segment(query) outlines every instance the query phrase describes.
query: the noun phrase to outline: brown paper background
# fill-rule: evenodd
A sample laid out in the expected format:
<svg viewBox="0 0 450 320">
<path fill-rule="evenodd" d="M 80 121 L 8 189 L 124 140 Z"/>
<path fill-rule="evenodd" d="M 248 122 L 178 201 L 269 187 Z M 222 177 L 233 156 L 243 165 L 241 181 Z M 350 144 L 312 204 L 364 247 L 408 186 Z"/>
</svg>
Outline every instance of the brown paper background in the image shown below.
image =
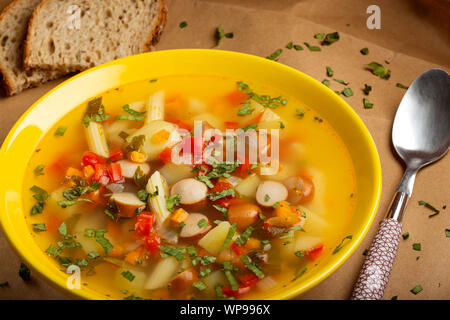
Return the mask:
<svg viewBox="0 0 450 320">
<path fill-rule="evenodd" d="M 348 81 L 355 94 L 346 100 L 362 118 L 374 138 L 381 160 L 383 175 L 383 189 L 380 207 L 374 222 L 366 238 L 353 255 L 333 275 L 303 295 L 299 299 L 348 299 L 363 260 L 363 252 L 370 244 L 378 223 L 384 216 L 388 205 L 402 174 L 403 167 L 395 158 L 390 147 L 390 134 L 393 117 L 404 91 L 394 86 L 398 82 L 408 85 L 422 72 L 433 67 L 440 67 L 449 71 L 450 61 L 450 29 L 448 19 L 449 1 L 443 0 L 385 0 L 381 1 L 363 0 L 305 0 L 301 1 L 281 0 L 224 0 L 167 0 L 169 19 L 157 50 L 180 48 L 211 48 L 214 44 L 214 29 L 221 24 L 227 32 L 234 31 L 235 39 L 225 39 L 218 49 L 244 52 L 265 57 L 278 48 L 283 48 L 290 41 L 301 44 L 305 41 L 314 44 L 319 41 L 313 38 L 314 33 L 339 31 L 342 39 L 319 52 L 284 50 L 278 62 L 291 66 L 320 80 L 326 79 L 325 66 L 332 66 L 336 77 Z M 441 207 L 445 204 L 450 204 L 450 158 L 446 157 L 437 163 L 421 171 L 417 177 L 414 192 L 403 223 L 405 231 L 410 233 L 409 240 L 401 240 L 399 251 L 384 298 L 389 299 L 396 294 L 401 299 L 450 299 L 450 238 L 446 238 L 444 230 L 450 227 L 450 206 L 436 217 L 428 218 L 430 211 L 417 205 L 417 201 L 422 199 Z M 0 283 L 7 280 L 11 286 L 0 289 L 0 299 L 66 299 L 65 295 L 51 287 L 34 273 L 32 282 L 25 283 L 18 276 L 19 260 L 0 231 Z M 0 98 L 0 142 L 4 139 L 13 124 L 28 107 L 41 96 L 62 80 L 58 80 L 11 98 Z M 392 71 L 391 79 L 387 81 L 376 77 L 364 69 L 364 65 L 375 60 L 387 66 L 385 60 L 391 62 L 388 66 Z M 381 30 L 368 30 L 365 25 L 367 16 L 366 9 L 369 4 L 378 4 L 381 8 Z M 375 106 L 370 110 L 364 109 L 362 103 L 364 82 L 372 85 L 373 90 L 368 98 Z M 414 296 L 409 290 L 419 283 L 425 290 Z M 412 251 L 413 242 L 422 242 L 422 252 Z M 361 55 L 358 50 L 367 46 L 371 53 L 367 56 Z M 189 26 L 181 30 L 177 25 L 185 19 Z M 331 87 L 336 90 L 344 88 L 332 80 Z M 0 0 L 0 9 L 11 1 Z"/>
</svg>

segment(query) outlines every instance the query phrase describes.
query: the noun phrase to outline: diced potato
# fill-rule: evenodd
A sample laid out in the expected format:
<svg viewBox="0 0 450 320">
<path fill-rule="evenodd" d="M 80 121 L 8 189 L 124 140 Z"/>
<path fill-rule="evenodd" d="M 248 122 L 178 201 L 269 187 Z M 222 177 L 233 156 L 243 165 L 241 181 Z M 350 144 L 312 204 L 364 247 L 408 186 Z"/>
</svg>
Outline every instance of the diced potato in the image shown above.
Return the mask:
<svg viewBox="0 0 450 320">
<path fill-rule="evenodd" d="M 145 285 L 145 289 L 152 290 L 164 287 L 169 283 L 176 274 L 179 269 L 180 263 L 173 257 L 166 257 L 168 258 L 163 258 L 157 263 L 152 272 L 147 280 Z"/>
<path fill-rule="evenodd" d="M 242 181 L 242 182 L 237 185 L 235 189 L 241 196 L 249 198 L 255 198 L 257 188 L 261 181 L 257 174 L 252 174 L 248 176 Z"/>
<path fill-rule="evenodd" d="M 202 280 L 207 286 L 207 288 L 203 291 L 207 296 L 211 296 L 211 295 L 215 296 L 215 287 L 218 285 L 226 286 L 229 284 L 228 283 L 223 271 L 219 270 L 216 270 L 211 273 L 203 278 Z"/>
<path fill-rule="evenodd" d="M 297 165 L 283 162 L 278 165 L 279 169 L 273 172 L 275 173 L 271 174 L 266 174 L 268 173 L 272 173 L 268 171 L 264 172 L 262 171 L 264 166 L 262 164 L 260 167 L 261 178 L 264 179 L 268 179 L 278 181 L 283 181 L 292 176 L 295 176 L 298 172 L 299 169 Z"/>
<path fill-rule="evenodd" d="M 146 106 L 146 102 L 144 101 L 135 101 L 137 102 L 128 103 L 129 107 L 134 110 L 140 112 L 147 111 L 145 110 Z"/>
<path fill-rule="evenodd" d="M 61 220 L 65 220 L 74 214 L 81 213 L 85 211 L 84 209 L 87 204 L 84 202 L 78 202 L 71 206 L 69 206 L 63 209 L 59 204 L 58 206 L 58 201 L 64 201 L 68 200 L 63 196 L 63 191 L 67 189 L 67 187 L 62 187 L 55 190 L 50 194 L 50 198 L 47 202 L 46 209 L 47 212 L 52 212 L 56 213 Z"/>
<path fill-rule="evenodd" d="M 133 128 L 132 125 L 132 121 L 122 120 L 115 120 L 110 124 L 106 126 L 105 127 L 105 133 L 109 141 L 113 144 L 117 146 L 122 146 L 125 144 L 125 140 L 121 137 L 119 135 L 123 132 L 127 133 L 128 135 L 132 135 L 137 129 Z"/>
<path fill-rule="evenodd" d="M 146 122 L 148 123 L 151 121 L 159 120 L 163 120 L 164 118 L 164 106 L 165 100 L 164 102 L 165 96 L 164 91 L 158 91 L 153 94 L 149 99 L 147 107 L 147 118 Z"/>
<path fill-rule="evenodd" d="M 192 171 L 192 167 L 182 164 L 167 163 L 162 167 L 161 167 L 159 171 L 165 178 L 166 176 L 167 183 L 170 185 L 174 184 L 179 181 L 187 178 L 191 178 L 195 176 L 195 175 Z"/>
<path fill-rule="evenodd" d="M 170 214 L 166 206 L 166 195 L 168 195 L 168 186 L 165 178 L 161 175 L 159 171 L 155 171 L 150 178 L 148 182 L 146 187 L 146 191 L 151 194 L 155 194 L 156 190 L 158 192 L 158 196 L 148 197 L 148 203 L 155 215 L 157 225 L 160 227 L 162 226 L 164 222 Z"/>
<path fill-rule="evenodd" d="M 268 108 L 266 108 L 261 116 L 260 121 L 259 119 L 260 124 L 263 122 L 268 122 L 277 121 L 281 120 L 280 116 Z M 280 128 L 280 126 L 278 123 L 278 128 Z"/>
<path fill-rule="evenodd" d="M 192 120 L 203 121 L 205 121 L 210 124 L 213 128 L 218 129 L 222 131 L 225 129 L 223 119 L 217 116 L 210 113 L 203 113 L 201 114 L 196 116 L 192 118 Z"/>
<path fill-rule="evenodd" d="M 191 114 L 195 115 L 199 114 L 204 113 L 207 111 L 207 105 L 202 101 L 198 99 L 194 98 L 188 98 L 188 109 Z"/>
<path fill-rule="evenodd" d="M 142 290 L 146 282 L 147 274 L 142 270 L 128 266 L 124 266 L 123 268 L 118 268 L 115 275 L 115 283 L 119 288 L 127 290 L 133 292 L 137 291 Z M 131 272 L 134 276 L 134 280 L 130 281 L 121 274 L 127 271 Z"/>
<path fill-rule="evenodd" d="M 157 159 L 159 155 L 165 148 L 173 146 L 182 140 L 181 136 L 177 131 L 175 126 L 172 123 L 160 120 L 154 120 L 140 128 L 132 135 L 127 138 L 127 142 L 130 143 L 134 137 L 141 136 L 141 135 L 145 136 L 145 140 L 143 145 L 141 151 L 146 154 L 148 160 L 152 161 Z M 163 130 L 169 132 L 168 139 L 160 143 L 154 143 L 154 139 L 151 138 Z"/>
<path fill-rule="evenodd" d="M 107 158 L 109 157 L 109 150 L 105 135 L 104 129 L 102 124 L 95 122 L 90 122 L 86 131 L 87 133 L 87 138 L 89 149 L 96 154 L 102 157 Z"/>
<path fill-rule="evenodd" d="M 87 212 L 82 214 L 80 218 L 75 225 L 73 229 L 73 233 L 77 233 L 84 234 L 85 230 L 88 229 L 101 229 L 105 228 L 107 216 L 102 212 L 100 211 L 95 211 L 93 212 Z"/>
<path fill-rule="evenodd" d="M 329 232 L 331 227 L 329 223 L 323 217 L 316 213 L 310 210 L 303 206 L 297 206 L 297 207 L 300 211 L 305 213 L 306 216 L 305 221 L 304 228 L 308 234 L 323 235 Z"/>
<path fill-rule="evenodd" d="M 209 231 L 203 238 L 199 240 L 198 245 L 206 250 L 213 255 L 217 255 L 222 247 L 224 243 L 227 236 L 229 230 L 231 226 L 229 222 L 224 221 L 219 223 L 216 227 Z M 231 245 L 231 240 L 230 243 Z"/>
</svg>

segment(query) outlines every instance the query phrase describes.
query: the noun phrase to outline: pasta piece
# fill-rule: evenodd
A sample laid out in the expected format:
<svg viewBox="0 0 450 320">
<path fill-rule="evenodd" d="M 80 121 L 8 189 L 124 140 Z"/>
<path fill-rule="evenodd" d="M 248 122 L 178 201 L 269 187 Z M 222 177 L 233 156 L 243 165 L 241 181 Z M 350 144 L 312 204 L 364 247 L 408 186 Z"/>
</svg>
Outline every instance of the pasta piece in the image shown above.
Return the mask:
<svg viewBox="0 0 450 320">
<path fill-rule="evenodd" d="M 164 222 L 168 217 L 170 213 L 166 206 L 166 195 L 168 195 L 168 186 L 165 178 L 161 175 L 159 171 L 155 171 L 149 179 L 146 187 L 146 191 L 151 195 L 148 199 L 148 203 L 152 210 L 155 214 L 156 222 L 159 227 L 162 227 Z"/>
<path fill-rule="evenodd" d="M 107 158 L 109 157 L 109 150 L 104 132 L 103 125 L 96 122 L 90 122 L 87 131 L 87 137 L 89 149 L 96 154 L 102 157 Z"/>
<path fill-rule="evenodd" d="M 164 118 L 164 103 L 165 96 L 164 91 L 158 91 L 153 94 L 149 99 L 147 109 L 148 109 L 147 116 L 147 121 L 145 122 L 149 123 L 152 121 L 159 120 L 163 120 Z"/>
</svg>

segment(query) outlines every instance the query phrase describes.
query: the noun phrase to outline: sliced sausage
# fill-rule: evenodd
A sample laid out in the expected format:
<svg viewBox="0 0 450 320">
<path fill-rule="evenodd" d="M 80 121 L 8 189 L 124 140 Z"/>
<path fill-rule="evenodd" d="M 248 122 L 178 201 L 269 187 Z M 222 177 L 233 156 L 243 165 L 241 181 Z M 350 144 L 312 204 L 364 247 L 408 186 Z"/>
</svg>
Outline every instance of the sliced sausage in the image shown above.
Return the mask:
<svg viewBox="0 0 450 320">
<path fill-rule="evenodd" d="M 144 174 L 145 175 L 147 175 L 150 171 L 150 165 L 147 163 L 135 163 L 128 160 L 121 160 L 116 162 L 121 165 L 122 172 L 122 176 L 126 178 L 133 178 L 138 167 L 140 167 Z"/>
<path fill-rule="evenodd" d="M 314 194 L 314 185 L 312 181 L 309 177 L 303 176 L 294 176 L 296 177 L 291 177 L 285 180 L 284 183 L 288 190 L 288 200 L 291 204 L 295 205 L 302 204 L 306 203 L 312 199 Z"/>
<path fill-rule="evenodd" d="M 187 238 L 194 237 L 205 233 L 211 229 L 211 226 L 208 219 L 205 215 L 198 213 L 191 213 L 185 222 L 185 224 L 181 230 L 180 233 L 180 237 Z M 205 220 L 208 224 L 206 226 L 202 226 L 202 227 L 198 225 L 201 220 Z"/>
<path fill-rule="evenodd" d="M 230 206 L 228 210 L 228 219 L 231 224 L 236 223 L 237 228 L 241 231 L 245 230 L 248 227 L 257 221 L 262 210 L 256 205 L 249 203 L 239 204 Z"/>
<path fill-rule="evenodd" d="M 287 199 L 288 193 L 287 189 L 282 183 L 275 181 L 268 180 L 263 182 L 258 186 L 256 194 L 256 200 L 260 205 L 268 207 L 274 205 L 275 203 L 283 201 Z"/>
<path fill-rule="evenodd" d="M 115 193 L 109 198 L 116 203 L 118 210 L 118 216 L 126 218 L 135 217 L 136 215 L 136 210 L 145 208 L 146 203 L 141 201 L 134 193 L 128 192 L 123 192 L 119 193 Z"/>
<path fill-rule="evenodd" d="M 207 188 L 206 184 L 197 180 L 193 178 L 190 178 L 181 180 L 174 184 L 171 190 L 171 195 L 178 194 L 180 199 L 181 204 L 189 205 L 193 204 L 198 203 L 206 199 L 208 189 Z"/>
<path fill-rule="evenodd" d="M 192 284 L 198 280 L 198 276 L 196 270 L 192 268 L 184 271 L 180 273 L 170 282 L 170 286 L 171 290 L 174 290 L 174 292 L 181 292 L 191 288 Z"/>
</svg>

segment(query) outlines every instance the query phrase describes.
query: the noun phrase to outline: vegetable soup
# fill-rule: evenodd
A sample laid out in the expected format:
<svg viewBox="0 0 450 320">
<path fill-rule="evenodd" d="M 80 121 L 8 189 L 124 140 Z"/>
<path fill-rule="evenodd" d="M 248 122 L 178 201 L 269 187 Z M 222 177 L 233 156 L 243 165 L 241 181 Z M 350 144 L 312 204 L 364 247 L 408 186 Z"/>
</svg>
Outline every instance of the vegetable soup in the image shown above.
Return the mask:
<svg viewBox="0 0 450 320">
<path fill-rule="evenodd" d="M 308 106 L 269 87 L 239 79 L 198 75 L 165 77 L 131 84 L 111 90 L 79 106 L 60 120 L 41 141 L 29 163 L 24 187 L 25 201 L 24 205 L 32 234 L 40 246 L 63 272 L 79 269 L 81 273 L 81 284 L 115 299 L 260 299 L 294 281 L 302 281 L 302 277 L 328 256 L 338 251 L 348 240 L 345 229 L 353 212 L 356 194 L 353 164 L 346 148 L 331 126 Z"/>
</svg>

